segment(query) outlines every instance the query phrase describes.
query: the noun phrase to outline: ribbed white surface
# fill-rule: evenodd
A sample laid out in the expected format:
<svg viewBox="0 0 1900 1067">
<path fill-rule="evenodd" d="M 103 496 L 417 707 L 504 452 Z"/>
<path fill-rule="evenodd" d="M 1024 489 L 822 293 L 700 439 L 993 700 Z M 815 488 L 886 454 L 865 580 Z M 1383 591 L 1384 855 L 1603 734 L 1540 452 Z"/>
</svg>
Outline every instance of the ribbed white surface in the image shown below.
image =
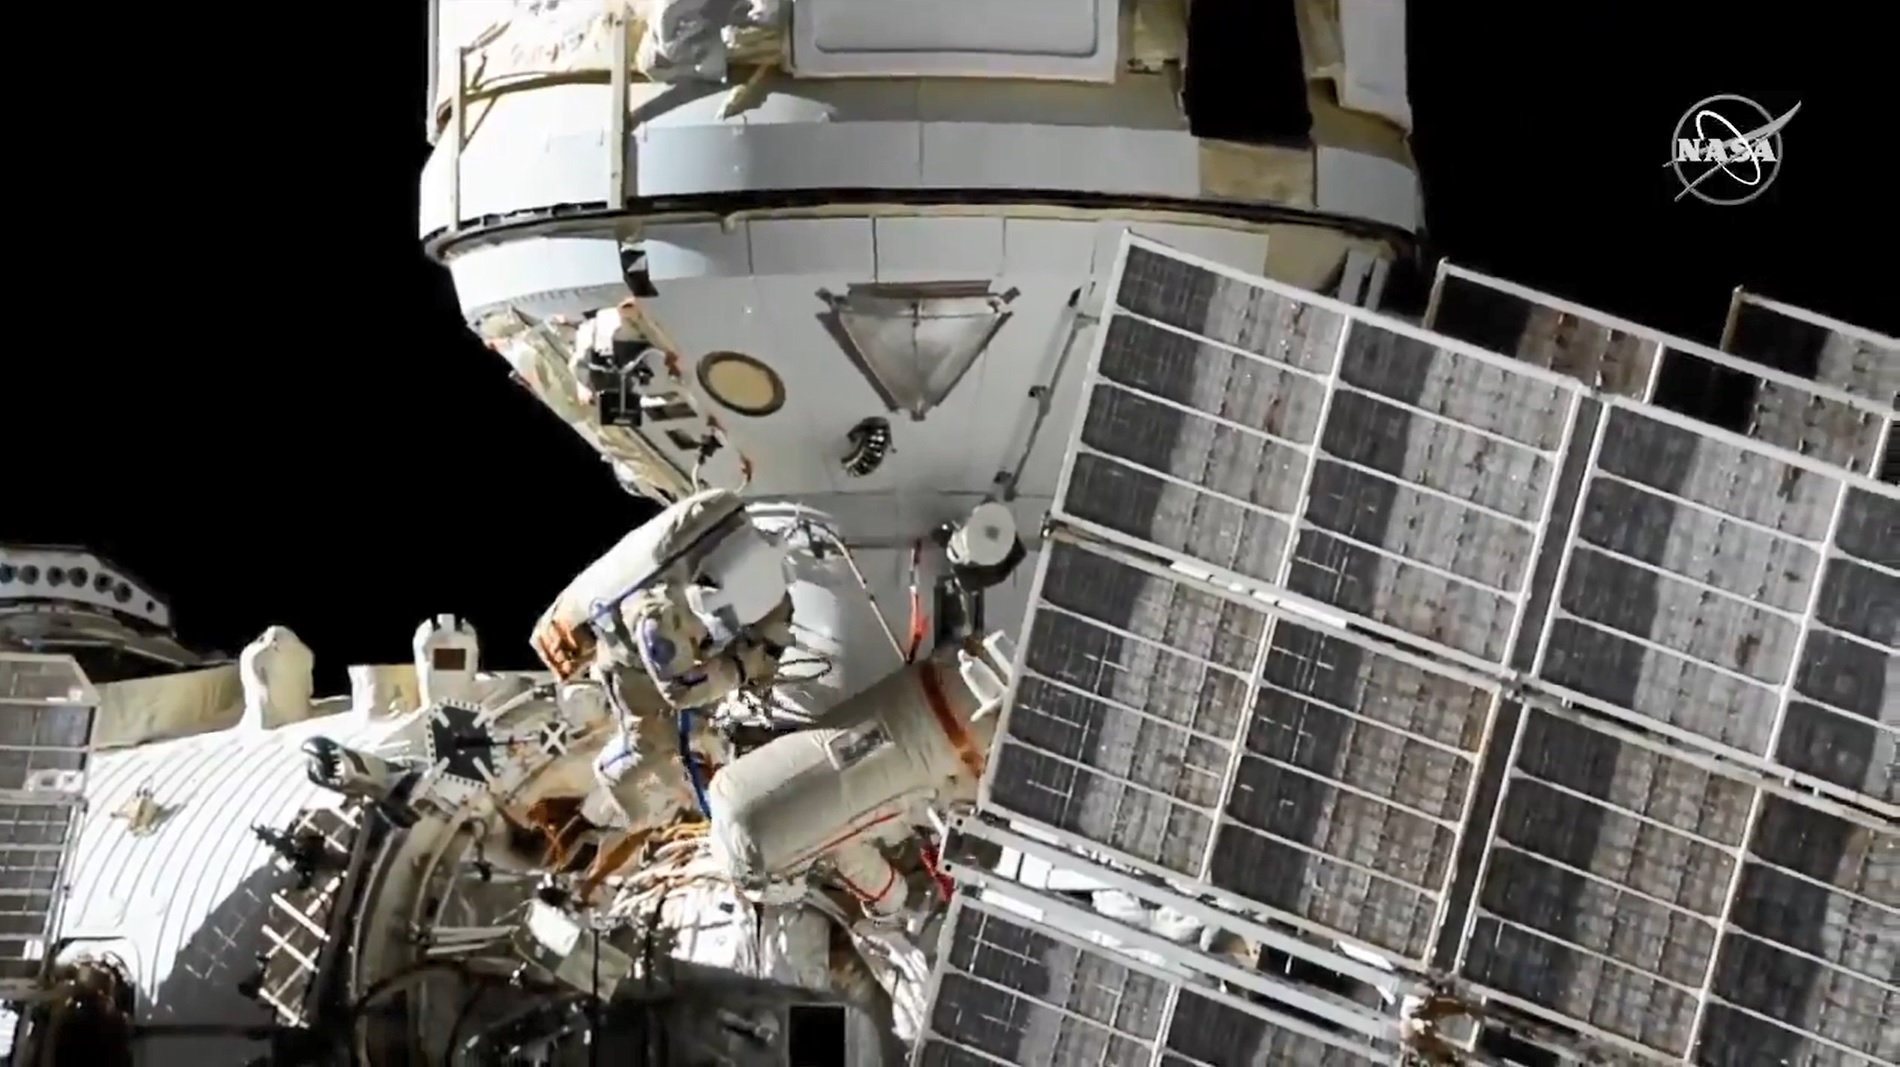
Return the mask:
<svg viewBox="0 0 1900 1067">
<path fill-rule="evenodd" d="M 260 733 L 229 731 L 100 754 L 92 764 L 87 789 L 88 805 L 69 875 L 70 894 L 61 926 L 63 935 L 110 939 L 72 949 L 119 955 L 138 985 L 140 1021 L 206 1023 L 264 1021 L 264 1011 L 236 992 L 235 984 L 253 974 L 269 895 L 283 886 L 287 875 L 271 876 L 271 851 L 250 832 L 254 823 L 282 829 L 301 809 L 329 804 L 335 796 L 309 783 L 299 745 L 313 735 L 371 748 L 400 728 L 391 723 L 366 724 L 350 716 L 336 716 Z M 196 1055 L 205 1064 L 243 1061 L 243 1042 L 179 1039 L 149 1042 L 141 1057 L 154 1063 L 175 1063 Z M 154 800 L 170 812 L 152 833 L 139 837 L 118 813 L 129 807 L 141 786 L 149 786 Z"/>
</svg>

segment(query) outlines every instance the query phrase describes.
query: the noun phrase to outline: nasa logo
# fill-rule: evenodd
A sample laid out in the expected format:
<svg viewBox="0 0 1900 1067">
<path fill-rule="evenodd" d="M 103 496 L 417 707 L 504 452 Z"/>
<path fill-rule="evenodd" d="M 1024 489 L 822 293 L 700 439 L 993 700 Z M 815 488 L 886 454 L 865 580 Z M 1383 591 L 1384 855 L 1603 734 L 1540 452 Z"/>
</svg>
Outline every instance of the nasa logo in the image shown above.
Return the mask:
<svg viewBox="0 0 1900 1067">
<path fill-rule="evenodd" d="M 1668 163 L 1682 187 L 1675 201 L 1691 195 L 1709 204 L 1724 206 L 1744 204 L 1760 196 L 1778 175 L 1783 156 L 1781 131 L 1801 108 L 1799 102 L 1778 118 L 1757 102 L 1739 95 L 1718 94 L 1697 102 L 1682 115 L 1675 127 Z"/>
</svg>

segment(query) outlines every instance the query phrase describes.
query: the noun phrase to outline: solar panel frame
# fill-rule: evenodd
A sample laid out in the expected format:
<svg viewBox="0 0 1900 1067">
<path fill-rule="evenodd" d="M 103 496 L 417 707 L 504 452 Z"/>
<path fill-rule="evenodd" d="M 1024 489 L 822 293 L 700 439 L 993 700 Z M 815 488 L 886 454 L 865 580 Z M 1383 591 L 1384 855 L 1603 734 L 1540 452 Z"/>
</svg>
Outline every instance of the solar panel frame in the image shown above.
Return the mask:
<svg viewBox="0 0 1900 1067">
<path fill-rule="evenodd" d="M 1787 335 L 1791 332 L 1813 344 L 1817 377 L 1893 409 L 1900 408 L 1900 339 L 1738 288 L 1733 293 L 1720 345 L 1721 350 L 1752 358 L 1766 356 L 1777 341 L 1798 347 Z M 1890 411 L 1883 431 L 1876 443 L 1867 471 L 1886 484 L 1900 484 L 1900 412 Z M 1856 365 L 1856 356 L 1868 356 L 1867 362 Z"/>
<path fill-rule="evenodd" d="M 66 893 L 66 877 L 84 804 L 83 791 L 96 726 L 97 692 L 72 656 L 0 651 L 0 931 L 0 984 L 33 982 L 53 949 Z"/>
<path fill-rule="evenodd" d="M 1883 509 L 1900 497 L 1900 491 L 1836 464 L 1702 423 L 1682 414 L 1587 386 L 1580 380 L 1270 280 L 1252 276 L 1130 234 L 1112 269 L 1095 345 L 1085 369 L 1082 412 L 1071 432 L 1070 449 L 1051 508 L 1051 520 L 1097 539 L 1201 570 L 1236 588 L 1271 589 L 1276 600 L 1291 607 L 1350 616 L 1352 628 L 1415 647 L 1434 656 L 1517 683 L 1516 671 L 1529 670 L 1531 685 L 1560 700 L 1580 700 L 1599 710 L 1691 743 L 1723 751 L 1758 766 L 1790 771 L 1823 792 L 1900 818 L 1900 805 L 1816 774 L 1806 766 L 1782 767 L 1762 752 L 1684 731 L 1636 710 L 1542 677 L 1541 671 L 1512 657 L 1513 647 L 1531 623 L 1537 636 L 1540 669 L 1556 618 L 1548 609 L 1538 621 L 1527 617 L 1526 607 L 1537 594 L 1537 563 L 1547 555 L 1545 540 L 1557 528 L 1570 542 L 1588 492 L 1582 487 L 1571 498 L 1559 481 L 1564 466 L 1588 454 L 1587 468 L 1596 467 L 1610 422 L 1631 419 L 1689 433 L 1693 445 L 1710 442 L 1759 462 L 1848 484 Z M 1329 407 L 1336 395 L 1366 396 L 1368 391 L 1339 383 L 1356 327 L 1400 340 L 1428 363 L 1449 361 L 1549 388 L 1551 398 L 1570 398 L 1559 423 L 1556 401 L 1546 404 L 1545 447 L 1538 453 L 1547 469 L 1540 510 L 1520 505 L 1520 516 L 1537 516 L 1514 595 L 1518 611 L 1507 627 L 1494 627 L 1482 653 L 1435 639 L 1429 626 L 1405 626 L 1297 589 L 1304 541 L 1292 533 L 1312 531 L 1338 541 L 1324 523 L 1309 523 L 1318 457 L 1324 454 Z M 1227 441 L 1196 441 L 1211 456 L 1217 445 L 1236 455 L 1236 440 L 1257 445 L 1262 457 L 1270 445 L 1295 453 L 1306 464 L 1296 482 L 1275 471 L 1264 492 L 1277 495 L 1278 510 L 1205 491 L 1192 481 L 1125 461 L 1118 466 L 1165 485 L 1132 508 L 1128 503 L 1131 483 L 1124 479 L 1097 504 L 1087 500 L 1091 473 L 1076 474 L 1092 461 L 1099 472 L 1112 449 L 1099 445 L 1106 435 L 1100 424 L 1090 430 L 1096 409 L 1122 405 L 1121 396 L 1141 391 L 1130 386 L 1127 367 L 1115 367 L 1117 322 L 1142 321 L 1150 340 L 1181 360 L 1250 360 L 1249 369 L 1270 364 L 1275 380 L 1249 380 L 1227 371 L 1224 381 L 1190 381 L 1189 388 L 1200 407 L 1174 399 L 1153 396 L 1177 416 L 1224 424 Z M 1210 340 L 1179 324 L 1157 323 L 1148 314 L 1127 312 L 1130 259 L 1142 256 L 1167 261 L 1212 280 L 1218 291 L 1207 299 L 1202 329 L 1227 335 Z M 1288 414 L 1284 404 L 1265 420 L 1298 421 L 1307 440 L 1293 440 L 1209 414 L 1208 405 L 1249 405 L 1288 382 L 1324 382 L 1311 418 Z M 1227 559 L 1195 555 L 1190 544 L 1131 532 L 1131 527 L 1178 510 L 1189 497 L 1195 507 L 1212 500 L 1214 522 L 1176 528 L 1205 541 L 1210 528 L 1220 533 Z M 1133 277 L 1134 299 L 1162 316 L 1187 314 L 1182 296 L 1142 276 L 1139 267 Z M 1524 288 L 1448 265 L 1440 274 L 1496 287 L 1524 299 L 1557 300 Z M 1802 736 L 1865 730 L 1867 725 L 1821 711 L 1822 723 Z M 1276 543 L 1283 550 L 1271 568 L 1258 550 L 1241 566 L 1235 555 L 1248 545 Z M 1280 533 L 1244 530 L 1248 514 L 1279 525 Z M 1674 348 L 1677 340 L 1605 315 L 1604 320 L 1661 338 Z M 1158 433 L 1124 434 L 1152 452 Z M 1594 434 L 1580 433 L 1587 410 L 1597 410 Z M 1877 744 L 1888 745 L 1888 723 L 1875 723 Z M 1291 313 L 1261 314 L 1261 297 Z M 1871 402 L 1834 389 L 1842 401 L 1865 407 Z M 1162 373 L 1150 357 L 1148 367 L 1135 369 L 1153 380 Z M 1752 366 L 1739 358 L 1695 346 L 1733 364 Z M 1376 472 L 1387 487 L 1404 480 L 1389 472 Z M 1442 414 L 1415 410 L 1410 415 L 1444 421 Z M 1083 483 L 1083 508 L 1076 507 L 1078 479 Z M 1835 566 L 1861 566 L 1868 561 L 1859 559 Z M 1097 404 L 1105 389 L 1110 404 Z M 1564 559 L 1575 553 L 1566 545 Z"/>
<path fill-rule="evenodd" d="M 1389 1055 L 1194 978 L 1155 961 L 1090 941 L 1025 910 L 1026 905 L 990 897 L 971 887 L 951 898 L 926 995 L 930 1009 L 910 1060 L 917 1067 L 1226 1067 L 1236 1052 L 1305 1054 L 1299 1061 L 1325 1067 L 1360 1067 L 1397 1062 L 1396 1049 Z M 1227 1046 L 1210 1052 L 1208 1043 Z"/>
<path fill-rule="evenodd" d="M 1251 586 L 1272 585 L 1282 600 L 1327 613 L 1348 611 L 1362 629 L 1425 649 L 1459 664 L 1494 670 L 1507 659 L 1533 578 L 1531 566 L 1556 499 L 1556 475 L 1585 391 L 1576 379 L 1500 356 L 1381 315 L 1180 253 L 1130 234 L 1112 270 L 1094 347 L 1084 369 L 1082 414 L 1075 421 L 1050 513 L 1052 519 L 1107 541 L 1212 571 L 1224 580 Z M 1416 494 L 1407 511 L 1437 519 L 1443 527 L 1445 507 L 1469 526 L 1476 517 L 1518 526 L 1526 536 L 1514 581 L 1484 580 L 1459 570 L 1485 566 L 1483 550 L 1467 552 L 1448 567 L 1354 537 L 1354 532 L 1313 520 L 1310 508 L 1323 469 L 1329 490 L 1335 477 L 1369 488 Z M 1522 494 L 1504 510 L 1454 493 L 1480 494 L 1510 481 L 1509 475 L 1489 482 L 1483 477 L 1451 492 L 1418 482 L 1435 472 L 1394 472 L 1363 463 L 1324 442 L 1336 398 L 1344 395 L 1355 415 L 1373 408 L 1380 417 L 1403 416 L 1410 426 L 1428 426 L 1463 438 L 1469 466 L 1490 462 L 1487 450 L 1504 450 L 1543 464 L 1543 493 Z M 1409 571 L 1416 585 L 1440 580 L 1446 590 L 1477 586 L 1521 609 L 1475 650 L 1430 634 L 1436 622 L 1411 628 L 1304 593 L 1302 568 L 1327 569 L 1331 557 L 1357 553 Z M 1255 480 L 1252 491 L 1274 498 L 1276 506 L 1207 490 L 1166 472 L 1140 466 L 1095 445 L 1126 398 L 1199 421 L 1198 431 L 1228 435 L 1209 442 L 1208 450 L 1257 447 L 1263 463 L 1269 450 L 1294 453 L 1306 462 L 1295 480 L 1272 471 L 1265 486 Z M 1079 457 L 1109 460 L 1126 470 L 1262 519 L 1280 528 L 1240 530 L 1225 562 L 1116 527 L 1111 519 L 1076 509 Z M 1226 325 L 1254 346 L 1274 346 L 1287 357 L 1280 359 L 1232 340 L 1210 338 L 1124 307 L 1131 255 L 1170 261 L 1286 306 L 1297 320 L 1282 331 L 1272 322 L 1263 338 L 1258 307 L 1222 309 Z M 1276 379 L 1243 379 L 1239 388 L 1220 382 L 1192 382 L 1206 402 L 1227 406 L 1236 396 L 1263 409 L 1253 416 L 1289 430 L 1260 429 L 1176 398 L 1160 396 L 1115 368 L 1119 324 L 1137 322 L 1152 340 L 1159 334 L 1247 364 L 1247 375 L 1270 372 Z M 1486 423 L 1508 417 L 1517 405 L 1466 404 L 1468 420 L 1431 408 L 1453 406 L 1468 400 L 1455 386 L 1488 378 L 1511 382 L 1520 399 L 1542 390 L 1551 398 L 1542 426 L 1554 443 L 1540 448 Z M 1404 385 L 1431 394 L 1408 400 L 1376 387 L 1369 379 L 1390 376 L 1404 361 L 1404 348 L 1429 350 L 1433 362 L 1477 370 L 1461 383 L 1456 372 Z M 1288 410 L 1275 388 L 1289 384 L 1319 394 L 1310 419 Z M 1306 311 L 1312 311 L 1321 350 L 1331 341 L 1331 353 L 1297 350 Z M 1281 552 L 1253 552 L 1251 564 L 1231 557 L 1252 543 L 1278 541 Z M 1337 489 L 1345 510 L 1365 505 L 1364 494 Z M 1312 552 L 1301 553 L 1305 535 L 1313 535 Z M 1361 429 L 1343 418 L 1342 434 Z M 1150 302 L 1166 303 L 1165 293 Z"/>
<path fill-rule="evenodd" d="M 1719 347 L 1723 351 L 1754 359 L 1753 354 L 1741 350 L 1742 320 L 1751 310 L 1808 327 L 1838 339 L 1865 346 L 1877 352 L 1879 364 L 1893 368 L 1884 378 L 1874 381 L 1834 381 L 1829 383 L 1875 402 L 1893 405 L 1900 392 L 1900 366 L 1895 366 L 1895 361 L 1900 361 L 1900 339 L 1825 315 L 1815 311 L 1779 301 L 1737 287 L 1733 292 Z"/>
<path fill-rule="evenodd" d="M 1346 955 L 1325 942 L 1309 938 L 1283 924 L 1243 909 L 1222 906 L 1224 902 L 1182 892 L 1190 887 L 1176 885 L 1128 863 L 1104 864 L 1097 857 L 1077 854 L 1072 834 L 1067 842 L 1046 828 L 962 815 L 947 823 L 953 838 L 945 868 L 954 878 L 968 878 L 971 870 L 954 859 L 964 840 L 983 841 L 986 847 L 1007 852 L 1051 869 L 1080 873 L 1093 885 L 1232 933 L 1265 950 L 1284 954 L 1289 959 L 1315 965 L 1393 997 L 1410 987 L 1407 979 L 1388 965 L 1370 963 L 1365 955 Z M 986 870 L 982 876 L 1017 881 L 1024 868 L 1021 864 L 1005 864 L 1001 870 Z"/>
<path fill-rule="evenodd" d="M 1023 1064 L 1021 1044 L 1046 1044 L 1043 1061 L 1051 1066 L 1085 1061 L 1064 1059 L 1064 1050 L 1079 1044 L 1098 1047 L 1082 1054 L 1105 1067 L 1144 1067 L 1154 1060 L 1179 983 L 1098 950 L 1093 950 L 1012 912 L 959 893 L 944 921 L 942 940 L 931 979 L 930 1014 L 917 1042 L 917 1064 L 935 1063 L 932 1046 L 948 1045 L 974 1052 L 992 1063 Z M 1048 956 L 1073 954 L 1064 968 L 1051 967 Z M 1124 1002 L 1132 984 L 1139 995 L 1133 1003 Z M 1122 979 L 1111 984 L 1098 981 L 1104 974 Z M 998 1048 L 1010 1038 L 1017 1049 Z"/>
</svg>

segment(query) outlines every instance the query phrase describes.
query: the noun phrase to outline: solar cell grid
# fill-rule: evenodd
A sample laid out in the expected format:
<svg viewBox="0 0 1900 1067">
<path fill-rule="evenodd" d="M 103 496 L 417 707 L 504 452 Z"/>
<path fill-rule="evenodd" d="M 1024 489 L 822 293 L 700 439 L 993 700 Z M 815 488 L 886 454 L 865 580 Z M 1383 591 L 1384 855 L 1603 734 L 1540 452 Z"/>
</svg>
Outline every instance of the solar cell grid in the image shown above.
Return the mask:
<svg viewBox="0 0 1900 1067">
<path fill-rule="evenodd" d="M 996 745 L 985 801 L 998 810 L 1094 841 L 1135 860 L 1414 959 L 1426 953 L 1472 787 L 1476 754 L 1495 704 L 1495 692 L 1345 636 L 1272 618 L 1264 605 L 1207 590 L 1163 569 L 1146 568 L 1060 541 L 1044 550 L 1014 701 Z"/>
<path fill-rule="evenodd" d="M 979 806 L 998 817 L 1042 825 L 1194 892 L 1418 965 L 1437 960 L 1498 1000 L 1657 1062 L 1900 1064 L 1900 830 L 1900 492 L 1796 432 L 1730 432 L 1643 402 L 1672 347 L 1660 334 L 1509 293 L 1521 312 L 1440 298 L 1439 311 L 1514 360 L 1130 238 L 1116 277 L 1034 588 L 1016 681 Z M 1223 1064 L 1167 1033 L 1157 1063 Z M 1881 421 L 1863 399 L 1821 391 L 1827 404 Z M 1848 432 L 1817 416 L 1805 426 L 1824 436 Z M 1184 986 L 1177 1017 L 1201 1009 Z"/>
<path fill-rule="evenodd" d="M 1857 483 L 1727 439 L 1700 434 L 1636 409 L 1612 406 L 1563 554 L 1562 575 L 1536 677 L 1602 706 L 1783 765 L 1881 801 L 1897 801 L 1894 752 L 1899 726 L 1900 576 L 1889 541 L 1900 534 L 1900 502 L 1869 483 Z"/>
<path fill-rule="evenodd" d="M 1058 1067 L 1144 1067 L 1151 1062 L 1169 991 L 1168 984 L 1093 952 L 1085 952 L 979 907 L 964 907 L 953 917 L 936 1007 L 929 1022 L 932 1034 L 1012 1064 L 1036 1062 Z"/>
<path fill-rule="evenodd" d="M 1703 1063 L 1742 1063 L 1771 1049 L 1788 1062 L 1892 1062 L 1900 1041 L 1883 1022 L 1900 1002 L 1893 978 L 1900 963 L 1900 832 L 1856 824 L 1597 727 L 1540 711 L 1527 715 L 1487 851 L 1475 909 L 1468 922 L 1459 964 L 1461 975 L 1565 1019 L 1579 1020 L 1672 1059 L 1688 1056 Z"/>
<path fill-rule="evenodd" d="M 1054 513 L 1124 541 L 1289 590 L 1468 656 L 1501 664 L 1516 630 L 1540 526 L 1554 499 L 1557 457 L 1577 412 L 1577 390 L 1559 378 L 1476 358 L 1385 321 L 1347 318 L 1346 311 L 1222 277 L 1138 245 L 1129 249 L 1079 425 L 1076 453 Z"/>
<path fill-rule="evenodd" d="M 1900 340 L 1756 295 L 1736 290 L 1721 346 L 1723 350 L 1766 363 L 1791 363 L 1812 367 L 1816 379 L 1873 401 L 1892 405 L 1900 394 Z"/>
<path fill-rule="evenodd" d="M 1860 530 L 1878 528 L 1877 546 L 1900 538 L 1891 516 L 1900 495 L 1828 465 L 1629 400 L 1583 401 L 1561 380 L 1272 283 L 1245 280 L 1136 241 L 1129 246 L 1071 472 L 1054 512 L 1092 533 L 1268 587 L 1362 618 L 1369 632 L 1410 638 L 1471 664 L 1512 664 L 1565 698 L 1766 761 L 1887 804 L 1899 800 L 1893 767 L 1900 702 L 1889 696 L 1900 617 L 1900 574 Z M 1130 416 L 1126 388 L 1159 388 L 1173 404 Z M 1585 458 L 1582 485 L 1566 485 L 1560 470 Z M 1217 432 L 1196 429 L 1202 417 L 1226 419 Z M 1516 644 L 1528 632 L 1540 655 Z"/>
</svg>

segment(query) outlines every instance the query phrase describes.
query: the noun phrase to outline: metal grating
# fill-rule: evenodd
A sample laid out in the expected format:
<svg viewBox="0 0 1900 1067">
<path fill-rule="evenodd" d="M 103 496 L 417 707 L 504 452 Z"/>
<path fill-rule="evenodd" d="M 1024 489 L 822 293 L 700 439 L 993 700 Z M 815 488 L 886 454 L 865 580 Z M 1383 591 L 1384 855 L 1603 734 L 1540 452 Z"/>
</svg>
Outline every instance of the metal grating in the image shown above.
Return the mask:
<svg viewBox="0 0 1900 1067">
<path fill-rule="evenodd" d="M 1376 1060 L 1265 1018 L 1268 1012 L 1216 988 L 1195 988 L 1154 965 L 1097 946 L 995 903 L 961 894 L 953 902 L 933 983 L 931 1010 L 913 1062 L 920 1067 L 1233 1067 L 1245 1064 L 1295 1063 L 1317 1067 L 1364 1067 Z"/>
<path fill-rule="evenodd" d="M 78 819 L 98 694 L 70 656 L 0 653 L 0 981 L 27 982 L 37 977 L 55 931 L 68 859 Z"/>
<path fill-rule="evenodd" d="M 1495 705 L 1495 691 L 1353 635 L 1271 618 L 1265 604 L 1208 590 L 1177 574 L 1059 541 L 1043 551 L 1017 677 L 1015 697 L 994 750 L 984 801 L 989 808 L 1096 842 L 1131 860 L 1409 959 L 1425 959 L 1476 776 L 1476 760 Z"/>
<path fill-rule="evenodd" d="M 326 872 L 306 886 L 295 880 L 271 895 L 262 934 L 268 946 L 260 959 L 264 971 L 257 998 L 272 1011 L 279 1023 L 290 1027 L 308 1024 L 309 1002 L 325 953 L 330 949 L 333 913 L 350 872 L 347 864 Z M 351 857 L 364 808 L 353 805 L 342 811 L 322 808 L 302 810 L 286 832 L 293 840 L 312 833 L 320 837 L 331 856 Z M 276 865 L 287 870 L 289 865 L 279 860 Z"/>
<path fill-rule="evenodd" d="M 1598 378 L 1560 374 L 1130 238 L 1125 242 L 1023 632 L 1015 687 L 978 805 L 992 817 L 1036 825 L 1072 847 L 1170 881 L 1180 892 L 1462 976 L 1473 992 L 1554 1024 L 1623 1059 L 1729 1064 L 1899 1064 L 1900 865 L 1900 491 L 1833 461 L 1827 448 L 1785 447 L 1644 402 L 1615 385 L 1618 337 L 1650 336 L 1639 327 L 1599 323 Z"/>
<path fill-rule="evenodd" d="M 1781 340 L 1732 349 L 1746 358 L 1651 329 L 1514 283 L 1442 262 L 1424 325 L 1445 335 L 1564 373 L 1617 396 L 1664 405 L 1699 419 L 1861 474 L 1872 473 L 1894 404 L 1894 364 L 1882 364 L 1879 347 L 1836 344 L 1828 351 L 1791 351 Z"/>
<path fill-rule="evenodd" d="M 1871 830 L 1666 753 L 1661 746 L 1535 710 L 1523 719 L 1458 958 L 1461 975 L 1562 1019 L 1578 1021 L 1660 1055 L 1708 1064 L 1778 1063 L 1851 1064 L 1900 1059 L 1900 1031 L 1884 1024 L 1900 1013 L 1900 832 Z"/>
</svg>

